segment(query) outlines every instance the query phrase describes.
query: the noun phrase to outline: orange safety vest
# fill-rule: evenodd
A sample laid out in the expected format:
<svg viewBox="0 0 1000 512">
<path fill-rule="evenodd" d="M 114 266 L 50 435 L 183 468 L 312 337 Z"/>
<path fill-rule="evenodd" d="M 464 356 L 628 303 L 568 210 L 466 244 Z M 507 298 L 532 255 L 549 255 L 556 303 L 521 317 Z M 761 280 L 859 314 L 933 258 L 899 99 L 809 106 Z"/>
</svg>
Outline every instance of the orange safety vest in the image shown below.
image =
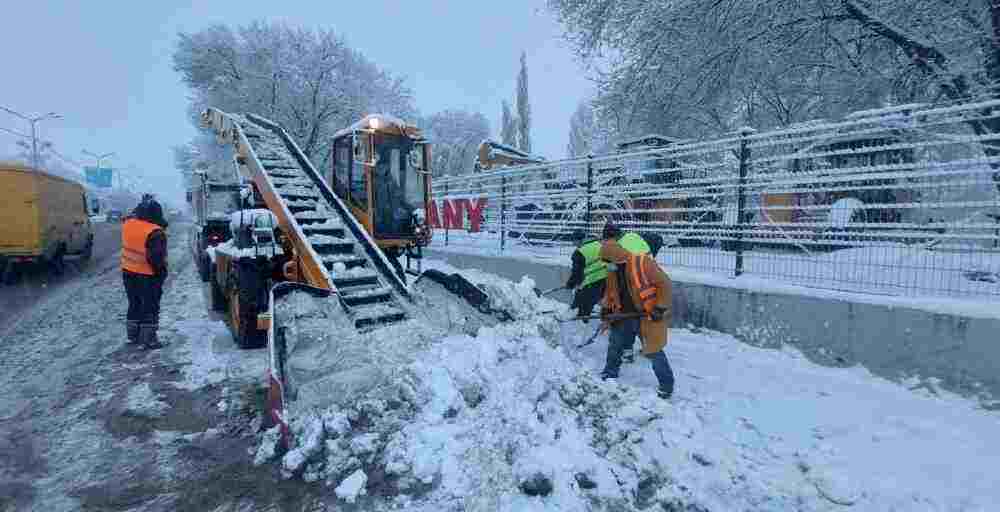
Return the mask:
<svg viewBox="0 0 1000 512">
<path fill-rule="evenodd" d="M 146 242 L 150 234 L 157 230 L 162 230 L 160 226 L 140 219 L 130 218 L 122 225 L 122 240 L 121 269 L 132 273 L 152 276 L 156 273 L 147 258 Z"/>
<path fill-rule="evenodd" d="M 656 305 L 656 287 L 649 275 L 648 265 L 656 263 L 649 254 L 633 254 L 629 257 L 627 270 L 630 289 L 636 291 L 640 301 L 636 308 L 647 314 L 651 314 Z M 619 312 L 623 309 L 620 303 L 617 287 L 617 280 L 609 287 L 606 295 L 608 299 L 610 308 L 613 313 Z M 622 273 L 620 270 L 614 273 L 620 278 Z"/>
</svg>

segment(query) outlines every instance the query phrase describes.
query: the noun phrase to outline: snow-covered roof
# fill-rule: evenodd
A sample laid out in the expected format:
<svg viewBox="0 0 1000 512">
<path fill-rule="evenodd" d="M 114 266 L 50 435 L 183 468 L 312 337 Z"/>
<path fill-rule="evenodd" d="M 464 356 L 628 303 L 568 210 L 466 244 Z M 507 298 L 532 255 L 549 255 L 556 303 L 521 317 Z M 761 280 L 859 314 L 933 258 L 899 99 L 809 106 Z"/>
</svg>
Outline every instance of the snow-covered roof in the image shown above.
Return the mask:
<svg viewBox="0 0 1000 512">
<path fill-rule="evenodd" d="M 397 117 L 387 114 L 381 114 L 377 113 L 364 116 L 363 118 L 349 126 L 336 132 L 333 137 L 338 138 L 358 131 L 375 129 L 384 131 L 388 127 L 393 127 L 400 131 L 413 131 L 417 128 Z"/>
<path fill-rule="evenodd" d="M 489 156 L 492 158 L 499 156 L 517 160 L 532 160 L 538 162 L 544 162 L 546 159 L 540 156 L 530 154 L 518 149 L 487 138 L 481 142 L 480 147 L 485 145 L 489 150 Z"/>
<path fill-rule="evenodd" d="M 626 140 L 620 142 L 615 146 L 619 149 L 635 145 L 651 145 L 662 146 L 679 142 L 680 139 L 657 134 L 649 134 L 644 136 Z M 651 143 L 655 140 L 655 144 Z"/>
</svg>

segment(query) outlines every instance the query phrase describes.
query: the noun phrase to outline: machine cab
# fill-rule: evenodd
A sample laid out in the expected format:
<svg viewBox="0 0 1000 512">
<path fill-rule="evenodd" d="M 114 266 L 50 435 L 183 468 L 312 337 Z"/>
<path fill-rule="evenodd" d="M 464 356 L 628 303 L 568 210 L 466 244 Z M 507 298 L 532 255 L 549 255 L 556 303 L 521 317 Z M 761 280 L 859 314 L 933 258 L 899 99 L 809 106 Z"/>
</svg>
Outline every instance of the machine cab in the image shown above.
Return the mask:
<svg viewBox="0 0 1000 512">
<path fill-rule="evenodd" d="M 430 147 L 417 128 L 398 119 L 382 115 L 369 115 L 353 125 L 335 134 L 332 148 L 331 169 L 326 178 L 334 191 L 348 206 L 352 213 L 372 236 L 381 248 L 403 248 L 426 245 L 430 239 L 430 232 L 425 223 L 427 205 L 430 199 Z"/>
</svg>

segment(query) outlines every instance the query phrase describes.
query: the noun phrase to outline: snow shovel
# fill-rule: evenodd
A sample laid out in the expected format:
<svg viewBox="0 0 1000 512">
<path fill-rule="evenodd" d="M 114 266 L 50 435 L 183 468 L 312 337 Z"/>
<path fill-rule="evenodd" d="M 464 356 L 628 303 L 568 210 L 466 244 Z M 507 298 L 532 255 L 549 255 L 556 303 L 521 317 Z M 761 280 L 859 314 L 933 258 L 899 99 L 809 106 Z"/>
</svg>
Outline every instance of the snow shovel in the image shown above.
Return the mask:
<svg viewBox="0 0 1000 512">
<path fill-rule="evenodd" d="M 534 292 L 539 298 L 547 296 L 557 291 L 561 290 L 566 289 L 565 286 L 561 286 L 553 288 L 543 291 L 539 289 L 534 287 Z"/>
<path fill-rule="evenodd" d="M 600 320 L 614 321 L 633 318 L 643 318 L 645 315 L 641 313 L 629 313 L 627 314 L 613 314 L 605 316 L 596 315 L 582 316 L 575 316 L 571 318 L 558 320 L 561 322 L 568 322 L 593 319 Z"/>
<path fill-rule="evenodd" d="M 602 323 L 591 337 L 584 342 L 575 347 L 579 349 L 594 343 L 597 339 L 605 330 L 605 324 Z"/>
</svg>

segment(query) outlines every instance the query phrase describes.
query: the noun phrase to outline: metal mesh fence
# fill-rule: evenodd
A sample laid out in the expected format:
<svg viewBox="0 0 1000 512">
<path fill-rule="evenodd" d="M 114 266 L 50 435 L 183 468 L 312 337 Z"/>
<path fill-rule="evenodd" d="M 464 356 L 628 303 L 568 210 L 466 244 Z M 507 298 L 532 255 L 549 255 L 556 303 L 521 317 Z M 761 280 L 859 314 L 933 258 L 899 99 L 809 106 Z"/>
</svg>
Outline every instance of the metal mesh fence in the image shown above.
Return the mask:
<svg viewBox="0 0 1000 512">
<path fill-rule="evenodd" d="M 682 268 L 730 276 L 751 275 L 793 284 L 856 292 L 901 295 L 1000 298 L 1000 99 L 943 105 L 916 104 L 855 113 L 837 121 L 815 121 L 761 133 L 746 129 L 717 140 L 673 142 L 659 148 L 436 179 L 433 188 L 435 207 L 429 218 L 437 228 L 432 248 L 523 257 L 559 257 L 567 261 L 578 235 L 597 236 L 607 220 L 664 242 L 657 258 L 668 268 Z"/>
</svg>

